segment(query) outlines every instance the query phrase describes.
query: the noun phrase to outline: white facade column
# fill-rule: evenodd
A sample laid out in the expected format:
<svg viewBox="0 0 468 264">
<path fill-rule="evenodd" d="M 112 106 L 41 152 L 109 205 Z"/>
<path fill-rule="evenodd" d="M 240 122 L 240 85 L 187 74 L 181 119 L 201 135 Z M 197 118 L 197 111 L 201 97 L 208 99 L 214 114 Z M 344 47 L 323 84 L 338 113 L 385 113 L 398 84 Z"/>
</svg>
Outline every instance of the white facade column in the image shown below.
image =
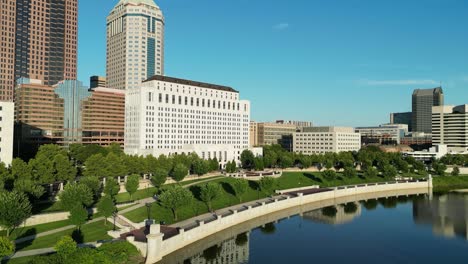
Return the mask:
<svg viewBox="0 0 468 264">
<path fill-rule="evenodd" d="M 160 225 L 158 224 L 154 224 L 150 226 L 150 234 L 147 235 L 147 249 L 146 264 L 152 264 L 157 262 L 161 260 L 162 258 L 162 254 L 161 256 L 163 237 L 164 236 L 160 231 Z"/>
</svg>

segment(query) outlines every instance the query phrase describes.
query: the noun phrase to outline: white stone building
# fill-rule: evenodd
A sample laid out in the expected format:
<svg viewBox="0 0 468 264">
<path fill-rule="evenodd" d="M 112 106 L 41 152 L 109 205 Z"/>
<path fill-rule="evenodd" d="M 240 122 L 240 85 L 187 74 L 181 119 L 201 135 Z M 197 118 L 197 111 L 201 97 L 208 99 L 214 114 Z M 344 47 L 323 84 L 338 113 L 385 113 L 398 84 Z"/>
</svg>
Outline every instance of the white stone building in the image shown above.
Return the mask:
<svg viewBox="0 0 468 264">
<path fill-rule="evenodd" d="M 138 87 L 141 82 L 154 75 L 164 75 L 164 17 L 162 12 L 153 0 L 120 0 L 111 12 L 107 18 L 107 87 L 118 89 L 126 89 Z"/>
<path fill-rule="evenodd" d="M 0 162 L 4 162 L 7 167 L 11 164 L 13 156 L 13 142 L 14 120 L 14 102 L 4 102 L 0 101 Z"/>
<path fill-rule="evenodd" d="M 447 145 L 449 152 L 457 152 L 464 153 L 468 151 L 468 105 L 461 105 L 459 106 L 436 106 L 432 107 L 432 141 L 434 145 Z"/>
<path fill-rule="evenodd" d="M 359 151 L 361 147 L 361 137 L 359 133 L 355 133 L 353 128 L 349 127 L 307 127 L 309 128 L 304 128 L 302 132 L 297 132 L 293 134 L 293 151 L 297 153 L 302 153 L 306 155 L 317 154 L 321 154 L 329 152 L 337 153 L 347 151 Z"/>
<path fill-rule="evenodd" d="M 239 162 L 241 152 L 249 147 L 250 101 L 240 100 L 239 92 L 229 87 L 156 75 L 145 81 L 138 88 L 126 90 L 125 120 L 125 153 L 135 155 L 151 155 L 155 156 L 164 155 L 197 153 L 203 159 L 217 158 L 223 166 L 229 161 L 235 160 Z"/>
</svg>

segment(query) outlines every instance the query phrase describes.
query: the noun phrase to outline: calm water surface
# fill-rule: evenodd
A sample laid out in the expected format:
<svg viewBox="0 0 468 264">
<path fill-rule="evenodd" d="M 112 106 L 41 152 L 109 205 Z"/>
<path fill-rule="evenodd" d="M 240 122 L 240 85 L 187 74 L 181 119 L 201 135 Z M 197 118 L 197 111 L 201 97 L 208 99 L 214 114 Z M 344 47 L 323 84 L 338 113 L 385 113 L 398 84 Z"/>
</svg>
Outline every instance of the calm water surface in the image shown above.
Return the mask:
<svg viewBox="0 0 468 264">
<path fill-rule="evenodd" d="M 468 263 L 468 195 L 450 194 L 446 195 L 436 195 L 431 199 L 425 196 L 402 197 L 363 201 L 330 207 L 308 212 L 272 223 L 267 223 L 257 228 L 221 241 L 216 241 L 214 245 L 210 245 L 217 238 L 211 238 L 202 243 L 202 248 L 199 244 L 196 249 L 188 247 L 181 252 L 177 252 L 164 259 L 162 263 L 310 263 Z M 203 249 L 204 242 L 209 247 Z"/>
</svg>

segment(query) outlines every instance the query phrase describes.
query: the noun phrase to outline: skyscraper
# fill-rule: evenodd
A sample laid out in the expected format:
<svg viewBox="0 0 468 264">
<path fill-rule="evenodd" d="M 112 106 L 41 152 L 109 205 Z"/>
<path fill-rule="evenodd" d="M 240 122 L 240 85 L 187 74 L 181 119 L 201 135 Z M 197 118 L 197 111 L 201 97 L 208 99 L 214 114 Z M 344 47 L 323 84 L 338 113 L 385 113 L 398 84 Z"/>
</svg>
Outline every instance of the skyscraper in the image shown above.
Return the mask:
<svg viewBox="0 0 468 264">
<path fill-rule="evenodd" d="M 413 92 L 412 99 L 412 131 L 417 132 L 432 133 L 432 106 L 440 106 L 444 105 L 444 96 L 442 88 L 438 87 L 439 88 L 427 89 L 417 89 Z"/>
<path fill-rule="evenodd" d="M 14 81 L 22 77 L 42 80 L 45 85 L 53 85 L 62 80 L 76 79 L 77 47 L 77 0 L 57 0 L 41 1 L 19 0 L 7 0 L 0 3 L 1 16 L 0 21 L 0 70 L 0 100 L 13 101 Z"/>
<path fill-rule="evenodd" d="M 153 0 L 120 0 L 111 12 L 107 18 L 107 68 L 106 70 L 108 87 L 118 89 L 126 89 L 135 88 L 143 81 L 155 75 L 164 75 L 164 18 L 162 12 Z"/>
</svg>

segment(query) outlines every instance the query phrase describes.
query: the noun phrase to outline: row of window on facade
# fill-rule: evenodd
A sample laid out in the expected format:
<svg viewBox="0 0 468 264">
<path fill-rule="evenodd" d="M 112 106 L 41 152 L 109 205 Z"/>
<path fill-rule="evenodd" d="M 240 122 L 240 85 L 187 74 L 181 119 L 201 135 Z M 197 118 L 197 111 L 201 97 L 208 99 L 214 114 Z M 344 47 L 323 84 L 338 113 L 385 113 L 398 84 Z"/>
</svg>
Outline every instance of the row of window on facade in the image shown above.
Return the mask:
<svg viewBox="0 0 468 264">
<path fill-rule="evenodd" d="M 227 102 L 223 101 L 219 101 L 207 99 L 207 100 L 203 99 L 184 96 L 178 96 L 177 101 L 175 95 L 169 96 L 169 94 L 165 94 L 163 101 L 163 97 L 163 94 L 159 92 L 158 100 L 159 104 L 164 102 L 168 104 L 170 103 L 174 104 L 195 106 L 197 107 L 202 106 L 200 107 L 205 107 L 221 109 L 234 110 L 240 111 L 240 103 L 235 103 Z M 154 100 L 152 92 L 148 92 L 148 102 L 153 102 Z M 247 110 L 245 105 L 244 111 Z"/>
</svg>

